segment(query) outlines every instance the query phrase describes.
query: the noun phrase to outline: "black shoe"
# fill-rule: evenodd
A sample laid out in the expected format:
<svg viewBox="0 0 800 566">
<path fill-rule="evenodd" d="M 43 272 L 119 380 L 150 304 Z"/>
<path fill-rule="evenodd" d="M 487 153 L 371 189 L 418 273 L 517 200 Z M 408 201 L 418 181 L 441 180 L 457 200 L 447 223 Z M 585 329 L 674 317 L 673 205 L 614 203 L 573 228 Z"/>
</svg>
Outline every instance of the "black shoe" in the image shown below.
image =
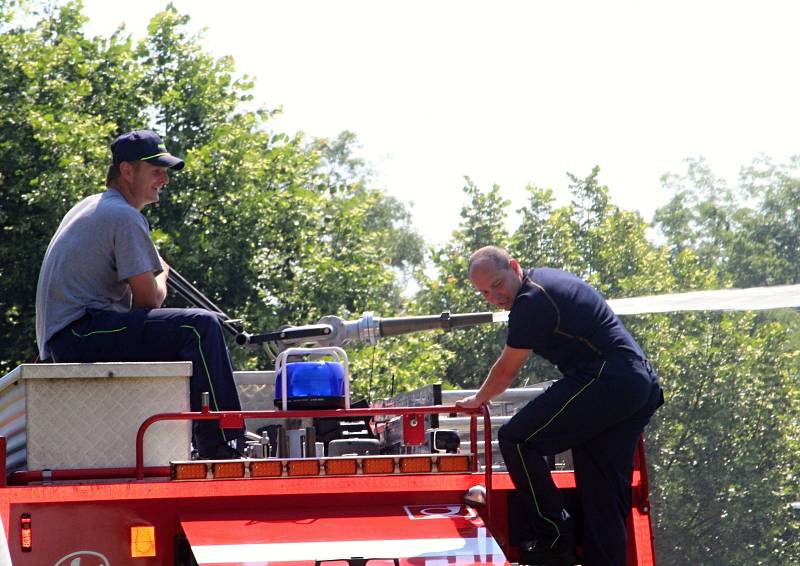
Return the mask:
<svg viewBox="0 0 800 566">
<path fill-rule="evenodd" d="M 520 563 L 532 566 L 574 566 L 575 562 L 575 547 L 573 537 L 571 533 L 564 533 L 555 541 L 540 540 L 524 542 L 520 545 Z"/>
<path fill-rule="evenodd" d="M 245 456 L 227 444 L 224 443 L 208 448 L 198 450 L 198 457 L 202 460 L 221 460 L 246 459 L 246 456 Z"/>
</svg>

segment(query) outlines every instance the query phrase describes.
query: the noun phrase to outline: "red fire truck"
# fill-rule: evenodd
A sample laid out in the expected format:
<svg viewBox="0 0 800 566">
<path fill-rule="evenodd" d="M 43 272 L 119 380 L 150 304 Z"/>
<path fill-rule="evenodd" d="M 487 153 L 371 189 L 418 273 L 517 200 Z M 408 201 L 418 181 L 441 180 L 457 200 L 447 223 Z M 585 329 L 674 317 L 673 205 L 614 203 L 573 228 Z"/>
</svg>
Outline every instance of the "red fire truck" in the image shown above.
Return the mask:
<svg viewBox="0 0 800 566">
<path fill-rule="evenodd" d="M 270 403 L 238 412 L 187 411 L 188 362 L 121 364 L 33 364 L 21 366 L 0 380 L 0 511 L 5 539 L 0 546 L 0 564 L 48 566 L 168 565 L 372 565 L 507 564 L 519 561 L 519 510 L 511 481 L 491 447 L 493 422 L 489 407 L 467 412 L 441 400 L 441 390 L 433 386 L 416 396 L 408 393 L 391 403 L 360 407 L 350 405 L 346 355 L 339 346 L 356 339 L 372 341 L 380 337 L 436 328 L 450 329 L 494 320 L 492 313 L 380 319 L 367 314 L 354 322 L 326 316 L 318 324 L 254 336 L 237 331 L 240 344 L 270 344 L 280 351 L 275 372 L 255 372 L 239 391 L 273 380 Z M 246 444 L 248 459 L 212 461 L 194 460 L 188 450 L 190 420 L 217 419 L 224 428 L 259 425 Z M 640 441 L 632 480 L 633 504 L 628 523 L 628 565 L 654 565 L 645 453 Z M 564 462 L 553 462 L 552 476 L 569 503 L 575 490 L 575 475 Z M 302 390 L 311 366 L 327 371 L 322 389 L 332 383 L 342 385 L 331 406 L 331 392 Z M 79 387 L 84 407 L 67 397 Z M 517 395 L 527 399 L 542 388 L 516 391 Z M 446 424 L 457 421 L 463 425 L 461 432 Z M 295 348 L 312 342 L 316 348 Z"/>
</svg>

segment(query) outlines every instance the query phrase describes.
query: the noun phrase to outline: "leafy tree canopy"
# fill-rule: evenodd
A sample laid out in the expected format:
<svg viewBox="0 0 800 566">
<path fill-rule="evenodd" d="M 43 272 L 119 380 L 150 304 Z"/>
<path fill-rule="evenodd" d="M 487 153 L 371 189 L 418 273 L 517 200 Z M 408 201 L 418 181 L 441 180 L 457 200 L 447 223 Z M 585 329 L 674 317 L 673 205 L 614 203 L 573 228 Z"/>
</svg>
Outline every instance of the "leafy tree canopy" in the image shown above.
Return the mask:
<svg viewBox="0 0 800 566">
<path fill-rule="evenodd" d="M 82 197 L 101 191 L 109 158 L 109 144 L 118 133 L 147 127 L 160 133 L 173 153 L 184 156 L 187 166 L 172 177 L 159 205 L 144 209 L 163 257 L 226 311 L 245 320 L 252 331 L 270 331 L 285 323 L 304 324 L 330 313 L 347 317 L 370 308 L 388 316 L 403 309 L 402 284 L 423 261 L 422 239 L 411 228 L 409 215 L 402 204 L 369 186 L 369 169 L 354 154 L 356 136 L 346 131 L 334 140 L 310 140 L 269 130 L 272 110 L 250 110 L 252 82 L 246 76 L 237 78 L 231 58 L 212 59 L 200 46 L 200 38 L 187 32 L 188 18 L 170 5 L 151 19 L 146 38 L 136 43 L 119 31 L 106 38 L 85 37 L 80 3 L 70 1 L 45 14 L 36 13 L 38 3 L 3 2 L 0 53 L 4 71 L 0 77 L 0 215 L 4 237 L 0 241 L 0 311 L 4 319 L 0 335 L 0 364 L 6 370 L 34 357 L 34 298 L 39 266 L 50 238 L 64 213 Z M 268 360 L 257 361 L 237 352 L 239 366 L 267 365 Z"/>
<path fill-rule="evenodd" d="M 469 253 L 486 244 L 505 245 L 525 266 L 552 266 L 574 271 L 610 298 L 720 287 L 797 283 L 800 279 L 800 157 L 779 165 L 764 156 L 743 169 L 735 188 L 715 176 L 704 160 L 688 161 L 686 173 L 665 175 L 663 185 L 674 197 L 657 212 L 653 226 L 664 243 L 651 242 L 642 217 L 615 205 L 593 169 L 585 178 L 569 175 L 571 202 L 556 207 L 551 190 L 530 185 L 518 228 L 507 229 L 508 202 L 497 185 L 483 191 L 467 177 L 460 225 L 446 244 L 426 250 L 404 205 L 372 187 L 369 166 L 358 157 L 356 136 L 346 131 L 334 139 L 312 139 L 271 131 L 272 110 L 253 108 L 251 79 L 237 76 L 231 58 L 213 59 L 188 30 L 189 18 L 170 6 L 153 17 L 144 40 L 135 42 L 120 30 L 106 38 L 86 37 L 80 2 L 52 4 L 22 0 L 0 0 L 0 317 L 0 365 L 6 371 L 34 356 L 34 296 L 41 258 L 60 219 L 79 199 L 102 190 L 111 139 L 127 130 L 151 127 L 164 137 L 171 151 L 186 158 L 187 168 L 175 174 L 160 203 L 145 210 L 164 258 L 232 315 L 244 318 L 251 332 L 272 330 L 285 323 L 306 324 L 330 313 L 353 319 L 369 309 L 382 316 L 488 310 L 467 280 L 466 263 Z M 625 323 L 643 346 L 660 375 L 668 398 L 648 430 L 657 547 L 661 564 L 788 564 L 800 562 L 800 517 L 790 515 L 788 502 L 800 499 L 796 464 L 800 459 L 800 323 L 795 309 L 771 312 L 664 314 L 627 317 Z M 478 387 L 505 341 L 502 325 L 492 325 L 449 333 L 420 334 L 351 349 L 354 394 L 375 398 L 437 380 L 454 387 Z M 521 372 L 518 386 L 559 376 L 554 368 L 534 357 Z M 267 367 L 268 359 L 237 351 L 238 367 Z M 420 290 L 412 301 L 403 296 L 405 285 L 414 278 Z"/>
</svg>

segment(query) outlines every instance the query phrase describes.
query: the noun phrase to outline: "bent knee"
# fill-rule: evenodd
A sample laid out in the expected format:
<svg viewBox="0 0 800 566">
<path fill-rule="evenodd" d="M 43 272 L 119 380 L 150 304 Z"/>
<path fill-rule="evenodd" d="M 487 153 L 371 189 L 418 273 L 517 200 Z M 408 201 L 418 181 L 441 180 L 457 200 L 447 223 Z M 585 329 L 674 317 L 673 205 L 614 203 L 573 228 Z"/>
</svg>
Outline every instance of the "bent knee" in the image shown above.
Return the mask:
<svg viewBox="0 0 800 566">
<path fill-rule="evenodd" d="M 524 443 L 525 439 L 521 431 L 517 430 L 516 427 L 511 426 L 511 421 L 501 426 L 498 430 L 497 436 L 499 444 L 509 446 Z"/>
<path fill-rule="evenodd" d="M 220 327 L 219 317 L 212 312 L 204 309 L 196 308 L 187 309 L 186 315 L 190 319 L 190 323 L 200 328 L 207 328 L 216 326 Z"/>
<path fill-rule="evenodd" d="M 498 430 L 498 441 L 501 447 L 510 447 L 519 445 L 524 446 L 526 451 L 535 451 L 544 453 L 547 447 L 543 444 L 544 440 L 531 435 L 531 430 L 525 427 L 515 426 L 513 420 L 501 426 Z"/>
</svg>

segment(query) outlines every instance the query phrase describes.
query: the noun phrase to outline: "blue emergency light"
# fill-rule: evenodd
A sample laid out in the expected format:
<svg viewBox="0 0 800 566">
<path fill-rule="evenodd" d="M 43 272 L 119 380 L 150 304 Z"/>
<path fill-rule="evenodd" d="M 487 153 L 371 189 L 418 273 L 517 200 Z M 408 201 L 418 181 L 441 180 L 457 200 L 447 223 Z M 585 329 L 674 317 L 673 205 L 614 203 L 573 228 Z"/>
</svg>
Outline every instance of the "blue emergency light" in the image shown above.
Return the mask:
<svg viewBox="0 0 800 566">
<path fill-rule="evenodd" d="M 339 363 L 333 362 L 294 362 L 286 364 L 287 409 L 330 409 L 345 408 L 345 374 L 343 366 Z M 283 380 L 282 372 L 278 372 L 276 379 L 274 402 L 276 407 L 280 408 L 282 404 Z"/>
</svg>

